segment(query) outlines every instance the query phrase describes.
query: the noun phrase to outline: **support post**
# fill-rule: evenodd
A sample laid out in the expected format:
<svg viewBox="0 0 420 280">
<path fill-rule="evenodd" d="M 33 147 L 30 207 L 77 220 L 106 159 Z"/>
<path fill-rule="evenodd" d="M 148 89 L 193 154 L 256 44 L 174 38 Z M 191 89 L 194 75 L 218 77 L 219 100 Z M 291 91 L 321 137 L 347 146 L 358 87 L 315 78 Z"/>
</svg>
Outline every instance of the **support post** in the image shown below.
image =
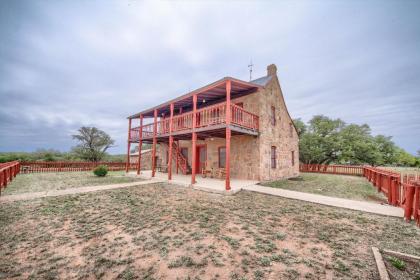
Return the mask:
<svg viewBox="0 0 420 280">
<path fill-rule="evenodd" d="M 225 188 L 228 192 L 231 188 L 230 183 L 230 155 L 231 133 L 230 127 L 231 119 L 231 82 L 229 79 L 226 83 L 226 136 L 226 146 L 225 165 L 226 171 Z"/>
<path fill-rule="evenodd" d="M 173 126 L 173 119 L 174 107 L 174 103 L 171 103 L 170 106 L 170 110 L 169 129 L 169 142 L 168 161 L 168 180 L 171 180 L 172 178 L 172 161 L 173 143 L 173 138 L 172 134 Z"/>
<path fill-rule="evenodd" d="M 177 154 L 176 159 L 176 174 L 180 173 L 179 172 L 179 158 Z M 179 143 L 179 139 L 177 142 L 177 148 L 180 153 L 179 149 L 180 149 Z"/>
<path fill-rule="evenodd" d="M 130 160 L 130 155 L 131 139 L 131 128 L 132 120 L 130 117 L 128 127 L 128 134 L 127 151 L 126 168 L 126 172 L 127 174 L 129 170 Z"/>
<path fill-rule="evenodd" d="M 197 100 L 197 96 L 195 93 L 193 96 L 193 119 L 192 138 L 192 169 L 191 180 L 191 184 L 195 184 L 196 182 L 195 178 L 196 174 L 196 156 L 197 158 L 196 151 L 196 144 L 197 136 L 195 131 L 196 127 L 196 120 Z"/>
<path fill-rule="evenodd" d="M 143 115 L 140 115 L 140 119 L 139 134 L 139 143 L 138 150 L 139 154 L 138 156 L 137 171 L 137 175 L 139 175 L 141 170 L 141 158 L 142 144 L 142 140 L 143 132 L 142 134 L 143 128 Z"/>
<path fill-rule="evenodd" d="M 157 141 L 156 137 L 157 131 L 157 109 L 155 109 L 154 112 L 154 117 L 153 132 L 153 136 L 152 153 L 152 177 L 155 177 L 156 165 L 156 147 Z"/>
</svg>

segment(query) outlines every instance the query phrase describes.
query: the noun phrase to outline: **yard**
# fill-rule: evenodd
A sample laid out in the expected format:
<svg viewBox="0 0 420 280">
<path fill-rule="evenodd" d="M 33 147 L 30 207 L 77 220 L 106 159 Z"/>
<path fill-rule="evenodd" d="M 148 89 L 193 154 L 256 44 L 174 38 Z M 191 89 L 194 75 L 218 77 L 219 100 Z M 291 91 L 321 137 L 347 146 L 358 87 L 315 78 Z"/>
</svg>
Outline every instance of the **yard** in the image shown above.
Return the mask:
<svg viewBox="0 0 420 280">
<path fill-rule="evenodd" d="M 357 212 L 247 192 L 241 192 L 233 196 L 221 196 L 161 183 L 98 192 L 0 204 L 0 278 L 77 279 L 85 278 L 122 279 L 317 279 L 379 279 L 371 250 L 371 246 L 420 255 L 420 229 L 399 219 Z"/>
<path fill-rule="evenodd" d="M 384 203 L 388 202 L 383 193 L 379 193 L 376 188 L 363 177 L 335 175 L 314 173 L 301 173 L 300 177 L 296 178 L 287 179 L 266 183 L 264 185 L 272 187 L 317 194 L 343 198 L 357 200 L 362 200 L 374 202 Z"/>
<path fill-rule="evenodd" d="M 46 173 L 41 173 L 21 174 L 16 177 L 11 184 L 7 186 L 2 195 L 8 195 L 32 192 L 59 190 L 87 186 L 103 185 L 110 184 L 125 183 L 138 181 L 141 179 L 124 176 L 125 172 L 121 171 L 108 172 L 107 177 L 97 177 L 91 172 L 68 172 Z"/>
</svg>

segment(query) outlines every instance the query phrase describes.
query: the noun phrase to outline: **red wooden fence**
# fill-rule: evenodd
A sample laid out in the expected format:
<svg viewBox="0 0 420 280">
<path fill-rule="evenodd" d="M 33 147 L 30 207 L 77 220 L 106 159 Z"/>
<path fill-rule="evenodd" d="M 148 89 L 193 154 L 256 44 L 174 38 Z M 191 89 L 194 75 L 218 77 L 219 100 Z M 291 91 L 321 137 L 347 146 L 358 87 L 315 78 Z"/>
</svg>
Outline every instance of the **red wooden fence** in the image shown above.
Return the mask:
<svg viewBox="0 0 420 280">
<path fill-rule="evenodd" d="M 310 164 L 300 164 L 300 172 L 306 172 L 323 173 L 345 175 L 352 175 L 363 176 L 377 188 L 378 192 L 382 192 L 387 196 L 389 205 L 398 206 L 404 208 L 404 217 L 408 222 L 413 218 L 420 227 L 420 175 L 407 174 L 402 177 L 400 173 L 380 168 L 365 166 L 328 165 Z"/>
<path fill-rule="evenodd" d="M 20 163 L 17 161 L 11 161 L 13 162 L 1 163 L 0 164 L 0 196 L 1 194 L 1 190 L 6 187 L 8 183 L 12 181 L 15 176 L 20 172 Z"/>
<path fill-rule="evenodd" d="M 301 164 L 300 167 L 300 171 L 303 172 L 328 173 L 327 174 L 352 175 L 364 176 L 363 175 L 363 166 L 359 166 L 339 165 L 332 165 L 310 164 Z"/>
<path fill-rule="evenodd" d="M 72 161 L 66 162 L 42 162 L 35 161 L 31 162 L 20 162 L 21 173 L 29 173 L 52 172 L 59 172 L 82 171 L 90 171 L 99 165 L 103 165 L 107 166 L 109 171 L 116 171 L 125 170 L 126 162 L 76 162 Z M 136 164 L 131 162 L 130 169 L 136 169 Z"/>
</svg>

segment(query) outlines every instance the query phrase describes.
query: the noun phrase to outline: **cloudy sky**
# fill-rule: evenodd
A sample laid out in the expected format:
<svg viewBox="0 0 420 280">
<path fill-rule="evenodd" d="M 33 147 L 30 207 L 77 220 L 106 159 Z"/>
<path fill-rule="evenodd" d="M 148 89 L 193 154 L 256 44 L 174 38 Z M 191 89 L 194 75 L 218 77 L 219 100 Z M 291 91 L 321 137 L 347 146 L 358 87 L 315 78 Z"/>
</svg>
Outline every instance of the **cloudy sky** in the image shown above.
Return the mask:
<svg viewBox="0 0 420 280">
<path fill-rule="evenodd" d="M 267 64 L 275 63 L 288 107 L 293 118 L 301 118 L 306 121 L 316 114 L 322 114 L 349 122 L 370 125 L 374 134 L 391 135 L 396 143 L 413 154 L 420 146 L 420 1 L 231 1 L 227 3 L 223 1 L 20 1 L 0 1 L 0 151 L 32 151 L 38 148 L 51 148 L 67 151 L 74 145 L 71 135 L 81 126 L 95 126 L 108 132 L 118 142 L 110 153 L 122 153 L 126 150 L 127 116 L 226 76 L 247 80 L 249 75 L 247 66 L 251 58 L 254 64 L 253 77 L 265 76 Z"/>
</svg>

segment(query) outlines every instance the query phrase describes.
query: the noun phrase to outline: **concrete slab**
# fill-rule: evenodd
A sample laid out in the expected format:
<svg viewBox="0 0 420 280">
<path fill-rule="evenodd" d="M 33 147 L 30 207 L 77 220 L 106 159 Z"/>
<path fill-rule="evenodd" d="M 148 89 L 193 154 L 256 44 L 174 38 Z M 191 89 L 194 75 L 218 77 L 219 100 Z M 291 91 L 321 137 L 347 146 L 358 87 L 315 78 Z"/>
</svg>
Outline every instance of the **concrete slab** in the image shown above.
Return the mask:
<svg viewBox="0 0 420 280">
<path fill-rule="evenodd" d="M 218 179 L 214 178 L 204 178 L 200 175 L 196 175 L 196 183 L 193 185 L 191 185 L 191 175 L 175 174 L 172 175 L 172 180 L 168 180 L 168 173 L 156 172 L 154 179 L 164 181 L 169 183 L 174 184 L 180 185 L 188 187 L 193 187 L 193 189 L 209 192 L 222 194 L 227 195 L 231 195 L 236 193 L 246 186 L 256 185 L 259 181 L 247 180 L 235 179 L 231 179 L 231 190 L 227 191 L 225 189 L 225 180 Z M 143 170 L 139 176 L 140 178 L 145 179 L 151 179 L 152 170 Z M 131 172 L 126 175 L 131 176 L 137 176 L 136 172 Z"/>
</svg>

